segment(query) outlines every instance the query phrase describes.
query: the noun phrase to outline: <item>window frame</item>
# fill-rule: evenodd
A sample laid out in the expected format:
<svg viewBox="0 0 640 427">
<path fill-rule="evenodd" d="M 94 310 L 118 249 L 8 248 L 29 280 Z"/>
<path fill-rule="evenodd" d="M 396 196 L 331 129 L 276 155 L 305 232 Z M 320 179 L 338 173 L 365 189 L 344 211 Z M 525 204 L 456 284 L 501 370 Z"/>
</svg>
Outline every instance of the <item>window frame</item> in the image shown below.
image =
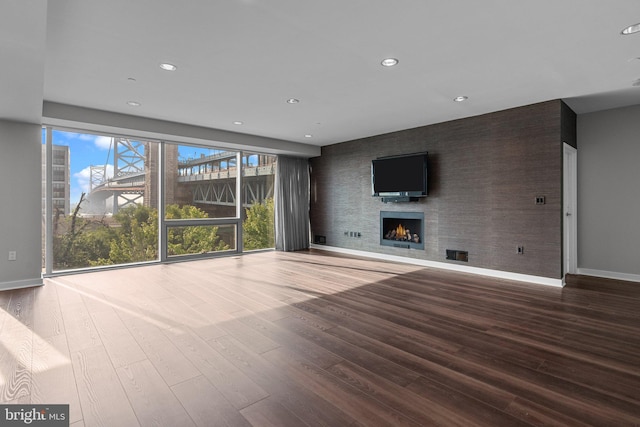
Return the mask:
<svg viewBox="0 0 640 427">
<path fill-rule="evenodd" d="M 245 253 L 243 245 L 244 200 L 243 161 L 244 153 L 242 149 L 223 148 L 201 144 L 173 141 L 165 139 L 149 138 L 142 138 L 135 136 L 135 132 L 126 135 L 107 132 L 98 132 L 80 128 L 72 128 L 61 126 L 43 125 L 45 150 L 44 151 L 45 158 L 44 179 L 45 177 L 43 210 L 45 215 L 43 232 L 44 248 L 44 260 L 43 277 L 53 277 L 58 275 L 119 268 L 158 263 L 180 262 L 198 259 L 206 259 L 224 256 L 233 256 L 262 250 L 267 251 L 275 248 L 256 249 Z M 158 169 L 157 197 L 158 201 L 158 258 L 153 260 L 102 266 L 93 266 L 62 270 L 53 270 L 53 237 L 54 187 L 53 182 L 55 161 L 53 150 L 53 131 L 128 138 L 158 143 L 158 155 L 157 159 Z M 184 145 L 212 149 L 228 150 L 235 152 L 235 162 L 237 170 L 235 185 L 235 217 L 179 219 L 165 219 L 165 172 L 166 148 L 168 144 Z M 194 254 L 176 255 L 169 256 L 167 238 L 169 231 L 172 227 L 209 226 L 227 226 L 235 226 L 235 249 Z M 275 154 L 262 153 L 253 149 L 247 152 L 251 155 L 266 155 L 275 157 L 277 162 L 279 157 Z"/>
</svg>

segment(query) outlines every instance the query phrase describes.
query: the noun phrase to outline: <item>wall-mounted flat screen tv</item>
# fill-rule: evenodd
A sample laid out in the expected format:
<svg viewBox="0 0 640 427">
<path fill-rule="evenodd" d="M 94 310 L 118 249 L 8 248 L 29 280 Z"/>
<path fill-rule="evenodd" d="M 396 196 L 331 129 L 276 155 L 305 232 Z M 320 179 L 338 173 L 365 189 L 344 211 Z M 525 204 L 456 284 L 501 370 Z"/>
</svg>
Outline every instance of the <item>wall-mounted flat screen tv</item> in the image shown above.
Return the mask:
<svg viewBox="0 0 640 427">
<path fill-rule="evenodd" d="M 372 188 L 373 196 L 386 197 L 423 197 L 428 195 L 428 181 L 427 177 L 428 167 L 428 153 L 419 153 L 417 154 L 412 154 L 389 157 L 385 157 L 372 160 L 371 172 L 372 180 Z"/>
</svg>

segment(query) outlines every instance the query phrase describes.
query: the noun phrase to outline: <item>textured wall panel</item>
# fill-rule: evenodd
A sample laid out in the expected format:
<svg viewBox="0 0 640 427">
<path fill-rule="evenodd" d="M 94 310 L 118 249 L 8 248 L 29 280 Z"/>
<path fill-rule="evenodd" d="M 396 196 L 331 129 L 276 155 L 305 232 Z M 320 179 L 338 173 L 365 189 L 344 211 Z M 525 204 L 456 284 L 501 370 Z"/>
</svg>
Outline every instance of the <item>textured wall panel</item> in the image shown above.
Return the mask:
<svg viewBox="0 0 640 427">
<path fill-rule="evenodd" d="M 571 117 L 572 112 L 559 100 L 337 144 L 323 147 L 321 157 L 311 158 L 311 234 L 327 236 L 327 245 L 441 262 L 457 262 L 445 260 L 446 249 L 469 251 L 469 262 L 463 265 L 555 278 L 561 278 L 562 226 L 561 206 L 562 196 L 562 139 L 575 139 L 575 125 L 563 123 L 563 117 Z M 412 153 L 429 151 L 429 196 L 417 202 L 386 204 L 371 196 L 370 160 L 378 157 Z M 425 250 L 383 247 L 379 245 L 379 214 L 380 210 L 395 211 L 422 211 L 425 216 Z M 544 196 L 547 204 L 535 205 L 535 196 Z M 525 246 L 524 255 L 517 254 L 516 246 Z M 351 237 L 344 232 L 361 232 L 361 237 Z"/>
</svg>

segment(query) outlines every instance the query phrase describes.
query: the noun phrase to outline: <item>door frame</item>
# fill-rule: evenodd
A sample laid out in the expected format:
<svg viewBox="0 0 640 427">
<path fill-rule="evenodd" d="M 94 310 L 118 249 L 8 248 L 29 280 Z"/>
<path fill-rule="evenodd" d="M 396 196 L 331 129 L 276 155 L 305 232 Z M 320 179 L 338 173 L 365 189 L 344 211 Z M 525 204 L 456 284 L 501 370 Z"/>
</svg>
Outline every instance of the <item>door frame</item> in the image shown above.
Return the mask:
<svg viewBox="0 0 640 427">
<path fill-rule="evenodd" d="M 563 142 L 563 205 L 562 209 L 563 223 L 563 260 L 562 264 L 563 272 L 563 286 L 566 274 L 576 274 L 577 272 L 577 215 L 577 149 Z"/>
</svg>

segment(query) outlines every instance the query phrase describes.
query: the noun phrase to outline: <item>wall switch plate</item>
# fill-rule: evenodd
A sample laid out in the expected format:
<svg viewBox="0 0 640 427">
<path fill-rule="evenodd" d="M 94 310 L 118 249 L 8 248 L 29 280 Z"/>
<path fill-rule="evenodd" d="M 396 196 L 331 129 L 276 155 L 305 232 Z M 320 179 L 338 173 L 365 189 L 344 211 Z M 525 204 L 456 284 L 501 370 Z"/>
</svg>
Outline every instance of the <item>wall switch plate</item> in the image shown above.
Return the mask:
<svg viewBox="0 0 640 427">
<path fill-rule="evenodd" d="M 536 205 L 544 205 L 546 203 L 545 196 L 536 196 L 535 201 Z"/>
<path fill-rule="evenodd" d="M 523 254 L 524 252 L 524 247 L 522 246 L 517 246 L 517 254 Z"/>
<path fill-rule="evenodd" d="M 17 252 L 15 251 L 9 251 L 8 258 L 9 261 L 16 261 L 17 259 Z"/>
</svg>

